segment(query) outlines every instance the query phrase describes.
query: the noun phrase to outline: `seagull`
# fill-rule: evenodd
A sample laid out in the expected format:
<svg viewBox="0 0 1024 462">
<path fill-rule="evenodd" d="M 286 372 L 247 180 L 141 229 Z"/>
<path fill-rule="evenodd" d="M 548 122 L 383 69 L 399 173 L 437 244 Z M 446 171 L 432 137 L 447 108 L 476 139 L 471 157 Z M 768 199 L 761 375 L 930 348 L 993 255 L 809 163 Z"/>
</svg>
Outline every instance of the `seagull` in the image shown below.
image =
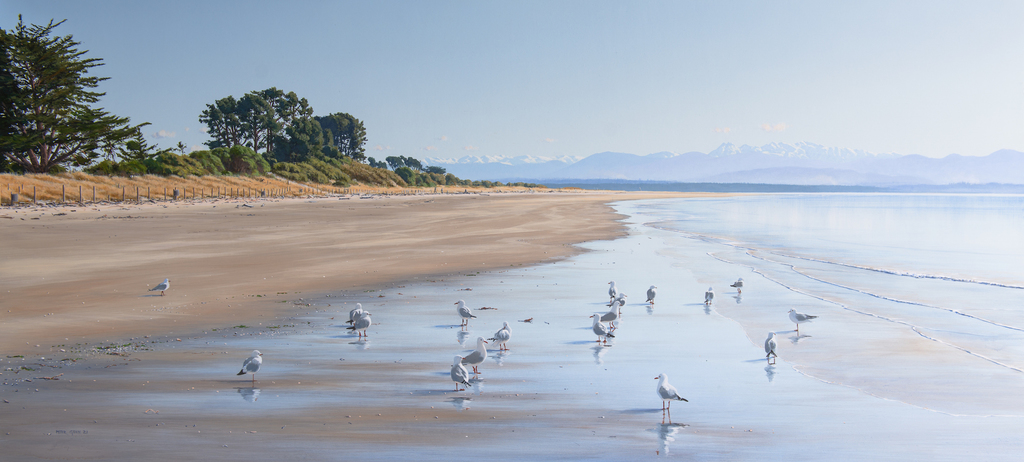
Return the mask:
<svg viewBox="0 0 1024 462">
<path fill-rule="evenodd" d="M 625 305 L 625 298 L 628 296 L 625 294 L 620 292 L 610 303 L 605 306 L 613 306 L 617 303 L 621 305 Z"/>
<path fill-rule="evenodd" d="M 370 314 L 363 311 L 357 318 L 353 320 L 353 325 L 345 329 L 357 332 L 359 338 L 365 337 L 369 338 L 365 330 L 373 323 L 371 319 Z M 359 332 L 361 329 L 361 333 Z"/>
<path fill-rule="evenodd" d="M 648 289 L 647 294 L 647 298 L 646 302 L 649 303 L 653 305 L 656 294 L 656 291 L 657 287 L 653 285 Z"/>
<path fill-rule="evenodd" d="M 796 325 L 796 331 L 799 335 L 799 324 L 802 323 L 809 322 L 814 319 L 818 317 L 817 316 L 798 313 L 793 308 L 789 312 L 789 317 Z"/>
<path fill-rule="evenodd" d="M 736 288 L 738 293 L 742 293 L 743 283 L 743 279 L 739 278 L 737 281 L 730 285 L 730 287 Z"/>
<path fill-rule="evenodd" d="M 454 304 L 458 305 L 456 310 L 462 319 L 462 323 L 461 326 L 468 327 L 468 323 L 470 318 L 476 318 L 476 316 L 472 314 L 470 308 L 466 306 L 464 300 L 460 300 Z"/>
<path fill-rule="evenodd" d="M 489 342 L 478 336 L 476 349 L 471 353 L 462 359 L 461 363 L 472 367 L 475 374 L 479 374 L 478 367 L 481 364 L 487 359 L 487 351 L 484 345 Z"/>
<path fill-rule="evenodd" d="M 709 287 L 708 291 L 705 294 L 705 302 L 706 306 L 711 304 L 714 297 L 713 287 Z"/>
<path fill-rule="evenodd" d="M 470 386 L 468 372 L 462 364 L 463 357 L 455 355 L 451 371 L 451 377 L 455 384 L 455 391 L 466 391 L 463 389 L 459 390 L 459 384 L 465 384 L 467 387 Z"/>
<path fill-rule="evenodd" d="M 611 284 L 608 292 L 611 300 L 615 299 L 618 293 L 616 286 L 614 281 L 611 281 L 607 284 Z"/>
<path fill-rule="evenodd" d="M 616 305 L 611 308 L 608 312 L 600 316 L 600 322 L 609 322 L 609 327 L 611 331 L 615 330 L 614 322 L 619 318 L 618 310 L 620 305 Z"/>
<path fill-rule="evenodd" d="M 601 343 L 603 338 L 604 343 L 607 343 L 607 338 L 609 337 L 614 338 L 614 336 L 601 322 L 601 313 L 596 313 L 590 317 L 594 319 L 592 328 L 594 333 L 598 336 L 597 342 Z"/>
<path fill-rule="evenodd" d="M 165 280 L 161 283 L 148 290 L 150 291 L 154 291 L 158 290 L 161 291 L 161 296 L 164 296 L 164 292 L 169 289 L 169 279 L 165 278 Z"/>
<path fill-rule="evenodd" d="M 237 375 L 244 375 L 248 373 L 253 374 L 252 380 L 254 385 L 255 379 L 255 374 L 260 370 L 262 363 L 261 353 L 257 350 L 253 350 L 250 356 L 244 360 L 241 370 Z"/>
<path fill-rule="evenodd" d="M 505 344 L 510 338 L 510 328 L 508 322 L 503 322 L 503 327 L 496 332 L 493 337 L 487 340 L 495 341 L 499 346 L 499 351 L 508 350 L 507 346 Z"/>
<path fill-rule="evenodd" d="M 365 312 L 362 308 L 361 303 L 356 303 L 356 307 L 350 311 L 349 316 L 349 320 L 345 323 L 352 324 L 357 317 L 361 316 Z"/>
<path fill-rule="evenodd" d="M 775 351 L 777 344 L 775 339 L 776 335 L 775 332 L 770 332 L 769 335 L 764 344 L 764 348 L 766 353 L 766 357 L 768 361 L 768 364 L 774 364 L 774 360 L 777 356 Z"/>
<path fill-rule="evenodd" d="M 663 410 L 670 410 L 671 402 L 673 400 L 689 401 L 681 397 L 673 386 L 668 383 L 667 375 L 663 373 L 654 379 L 659 379 L 657 388 L 657 392 L 663 403 Z M 667 407 L 665 406 L 667 401 Z"/>
</svg>

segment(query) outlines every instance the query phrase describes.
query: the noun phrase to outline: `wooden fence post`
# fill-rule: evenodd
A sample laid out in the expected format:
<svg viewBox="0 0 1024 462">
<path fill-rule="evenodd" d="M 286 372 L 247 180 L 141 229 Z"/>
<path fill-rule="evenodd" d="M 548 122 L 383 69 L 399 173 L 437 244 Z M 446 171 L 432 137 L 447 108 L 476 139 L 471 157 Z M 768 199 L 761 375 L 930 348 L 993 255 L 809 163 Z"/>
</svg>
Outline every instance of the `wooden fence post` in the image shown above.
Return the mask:
<svg viewBox="0 0 1024 462">
<path fill-rule="evenodd" d="M 82 196 L 82 187 L 80 184 L 79 189 L 79 201 L 78 201 L 80 205 L 84 203 L 84 200 Z"/>
<path fill-rule="evenodd" d="M 66 202 L 65 185 L 62 185 L 62 199 L 61 203 L 62 203 Z"/>
</svg>

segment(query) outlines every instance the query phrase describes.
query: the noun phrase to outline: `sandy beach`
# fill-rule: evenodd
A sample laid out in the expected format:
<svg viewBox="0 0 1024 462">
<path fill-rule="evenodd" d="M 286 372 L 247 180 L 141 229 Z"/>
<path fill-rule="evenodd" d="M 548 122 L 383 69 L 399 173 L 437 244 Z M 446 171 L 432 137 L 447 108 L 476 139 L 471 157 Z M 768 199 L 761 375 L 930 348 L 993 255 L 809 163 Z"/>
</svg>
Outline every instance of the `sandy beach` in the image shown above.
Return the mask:
<svg viewBox="0 0 1024 462">
<path fill-rule="evenodd" d="M 936 280 L 878 281 L 889 273 L 845 275 L 821 262 L 766 262 L 798 248 L 771 237 L 764 248 L 717 238 L 716 226 L 731 227 L 729 207 L 746 200 L 773 217 L 771 201 L 757 196 L 667 199 L 667 195 L 589 193 L 581 194 L 428 196 L 150 205 L 129 208 L 4 210 L 0 239 L 13 244 L 3 267 L 0 441 L 11 460 L 138 460 L 144 458 L 203 460 L 353 459 L 358 460 L 441 460 L 483 456 L 513 460 L 627 460 L 669 458 L 692 460 L 755 460 L 767 453 L 785 460 L 1016 460 L 1021 417 L 1016 314 L 1008 310 L 971 309 L 973 319 L 904 300 L 895 290 L 934 294 L 936 306 L 967 295 L 957 288 L 936 290 Z M 453 356 L 468 356 L 479 338 L 491 338 L 504 321 L 512 326 L 508 352 L 488 344 L 488 355 L 465 391 L 455 391 L 449 372 Z M 607 312 L 609 280 L 630 296 L 608 344 L 596 343 L 589 315 Z M 655 392 L 658 374 L 667 374 L 687 402 L 676 401 L 666 413 Z M 365 339 L 345 329 L 349 311 L 359 302 L 373 317 Z M 984 306 L 1021 297 L 1015 287 L 987 286 Z M 263 368 L 255 376 L 235 374 L 252 349 L 263 352 Z M 792 307 L 820 317 L 797 333 L 785 313 Z M 779 358 L 767 365 L 762 345 L 767 331 L 778 333 Z M 476 316 L 462 329 L 453 302 L 463 299 Z M 670 211 L 699 202 L 723 215 Z M 167 277 L 172 283 L 165 297 L 147 290 Z M 659 286 L 656 305 L 644 303 L 648 286 Z M 708 285 L 717 288 L 713 305 L 701 303 Z M 727 285 L 738 277 L 747 278 L 742 295 Z"/>
<path fill-rule="evenodd" d="M 195 383 L 196 376 L 180 371 L 197 370 L 226 359 L 204 349 L 210 337 L 245 336 L 302 336 L 297 314 L 330 309 L 331 296 L 365 294 L 364 301 L 391 302 L 395 288 L 405 284 L 462 280 L 482 274 L 554 261 L 582 252 L 577 243 L 621 237 L 625 229 L 608 202 L 634 198 L 672 197 L 680 194 L 637 193 L 573 194 L 432 195 L 409 197 L 341 197 L 250 201 L 228 200 L 133 205 L 23 208 L 0 210 L 0 236 L 5 248 L 0 274 L 0 351 L 3 355 L 4 410 L 0 419 L 6 451 L 24 459 L 72 456 L 89 460 L 133 460 L 152 450 L 171 450 L 180 455 L 192 454 L 177 441 L 158 439 L 123 452 L 105 446 L 111 439 L 94 437 L 101 433 L 120 441 L 147 441 L 138 429 L 151 425 L 176 425 L 169 409 L 137 408 L 127 394 L 222 388 L 249 383 L 230 372 Z M 415 417 L 401 406 L 389 406 L 384 415 L 360 430 L 361 437 L 383 438 Z M 361 380 L 347 374 L 332 381 L 299 375 L 287 388 L 304 383 L 340 390 Z M 337 409 L 322 408 L 312 413 L 283 411 L 294 429 L 307 420 L 335 420 Z M 252 422 L 248 432 L 288 429 L 275 422 Z M 221 417 L 186 413 L 181 416 L 216 427 Z M 51 438 L 56 435 L 90 436 L 72 446 Z M 319 435 L 306 429 L 293 436 L 303 440 L 339 436 L 333 433 Z M 166 277 L 172 282 L 165 296 L 148 290 Z M 347 409 L 344 414 L 379 415 L 381 408 Z M 79 426 L 103 420 L 108 427 L 104 432 Z M 250 448 L 246 457 L 267 458 L 264 449 Z M 486 417 L 458 414 L 462 423 Z M 286 362 L 279 351 L 272 360 L 280 367 Z M 434 413 L 451 417 L 458 410 L 449 408 Z M 218 457 L 236 459 L 235 451 Z M 158 414 L 162 423 L 149 422 Z"/>
</svg>

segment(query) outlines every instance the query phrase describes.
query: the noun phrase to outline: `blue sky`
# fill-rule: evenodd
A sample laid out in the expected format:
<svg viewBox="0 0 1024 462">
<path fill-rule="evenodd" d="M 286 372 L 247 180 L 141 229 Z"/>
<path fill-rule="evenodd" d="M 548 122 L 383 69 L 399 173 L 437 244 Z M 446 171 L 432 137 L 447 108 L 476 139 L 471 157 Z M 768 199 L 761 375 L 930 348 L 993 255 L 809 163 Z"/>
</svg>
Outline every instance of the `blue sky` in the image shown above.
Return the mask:
<svg viewBox="0 0 1024 462">
<path fill-rule="evenodd" d="M 683 2 L 542 1 L 538 2 L 337 2 L 333 1 L 255 2 L 19 1 L 0 2 L 0 27 L 12 29 L 21 13 L 28 24 L 67 19 L 56 33 L 70 34 L 105 65 L 93 71 L 104 77 L 102 106 L 116 114 L 152 123 L 145 131 L 160 146 L 201 146 L 206 139 L 197 116 L 213 100 L 273 86 L 307 98 L 318 115 L 346 111 L 366 122 L 369 156 L 458 157 L 469 155 L 585 156 L 606 150 L 633 153 L 711 151 L 723 142 L 757 145 L 803 141 L 870 151 L 941 157 L 951 153 L 985 155 L 1002 148 L 1024 150 L 1024 2 Z"/>
</svg>

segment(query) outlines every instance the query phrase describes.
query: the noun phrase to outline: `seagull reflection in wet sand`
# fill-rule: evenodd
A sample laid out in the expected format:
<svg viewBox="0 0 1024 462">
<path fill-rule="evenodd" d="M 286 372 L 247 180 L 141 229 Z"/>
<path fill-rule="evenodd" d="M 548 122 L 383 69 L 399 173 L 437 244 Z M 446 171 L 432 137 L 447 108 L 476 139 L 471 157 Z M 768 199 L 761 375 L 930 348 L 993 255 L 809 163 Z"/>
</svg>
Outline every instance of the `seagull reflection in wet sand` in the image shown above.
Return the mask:
<svg viewBox="0 0 1024 462">
<path fill-rule="evenodd" d="M 252 403 L 257 402 L 262 389 L 257 388 L 237 388 L 238 392 L 245 401 Z"/>
</svg>

